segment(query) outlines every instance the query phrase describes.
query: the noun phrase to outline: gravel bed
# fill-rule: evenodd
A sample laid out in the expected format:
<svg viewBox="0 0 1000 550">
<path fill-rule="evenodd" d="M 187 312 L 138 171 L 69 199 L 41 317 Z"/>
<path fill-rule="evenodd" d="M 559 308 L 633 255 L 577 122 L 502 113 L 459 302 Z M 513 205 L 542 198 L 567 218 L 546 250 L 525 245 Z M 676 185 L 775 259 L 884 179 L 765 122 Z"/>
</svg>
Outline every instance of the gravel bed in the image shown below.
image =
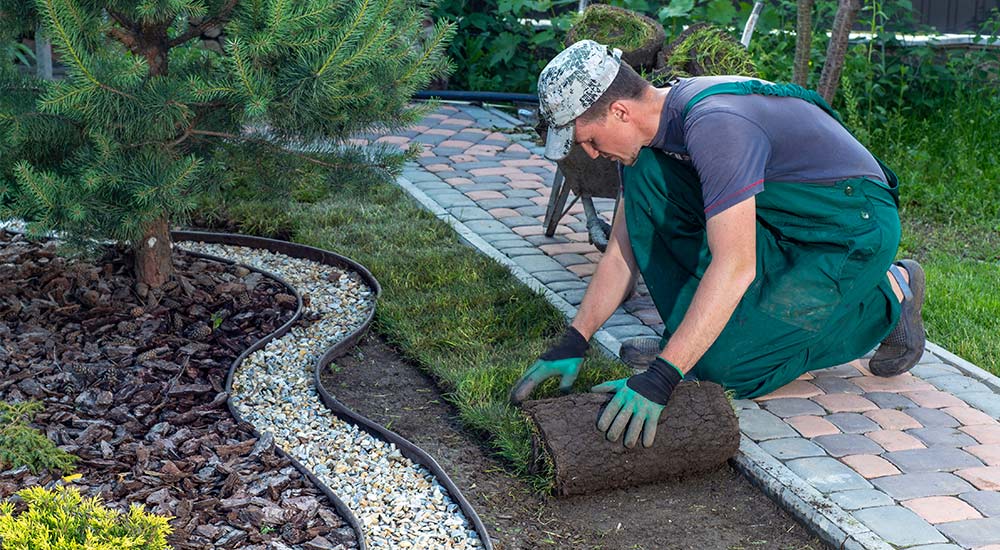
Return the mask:
<svg viewBox="0 0 1000 550">
<path fill-rule="evenodd" d="M 401 455 L 394 444 L 381 441 L 356 427 L 335 417 L 321 401 L 312 384 L 312 369 L 323 353 L 363 323 L 375 303 L 371 290 L 356 274 L 318 263 L 253 248 L 188 242 L 179 245 L 188 250 L 210 254 L 269 271 L 285 279 L 302 293 L 305 306 L 303 320 L 287 334 L 249 356 L 235 374 L 232 399 L 243 417 L 261 432 L 271 432 L 279 446 L 307 467 L 340 497 L 364 526 L 366 543 L 372 548 L 451 549 L 483 548 L 477 534 L 467 519 L 430 472 Z"/>
</svg>

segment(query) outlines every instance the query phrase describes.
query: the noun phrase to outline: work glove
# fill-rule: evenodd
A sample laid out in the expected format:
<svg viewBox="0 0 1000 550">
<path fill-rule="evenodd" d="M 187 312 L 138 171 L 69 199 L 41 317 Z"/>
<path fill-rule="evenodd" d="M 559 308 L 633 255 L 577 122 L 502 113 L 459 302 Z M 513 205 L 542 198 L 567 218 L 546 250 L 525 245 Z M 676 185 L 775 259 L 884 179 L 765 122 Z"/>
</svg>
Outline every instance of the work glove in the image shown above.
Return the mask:
<svg viewBox="0 0 1000 550">
<path fill-rule="evenodd" d="M 574 327 L 570 326 L 559 341 L 530 366 L 513 387 L 510 394 L 510 401 L 515 404 L 519 404 L 527 398 L 538 385 L 548 378 L 556 376 L 561 376 L 559 389 L 565 393 L 569 392 L 579 373 L 579 369 L 589 345 L 587 341 Z"/>
<path fill-rule="evenodd" d="M 615 393 L 598 420 L 598 429 L 606 433 L 606 439 L 615 442 L 625 429 L 624 445 L 629 448 L 635 447 L 641 432 L 643 447 L 652 447 L 659 418 L 673 391 L 684 377 L 679 369 L 661 357 L 656 357 L 647 370 L 629 377 L 603 383 L 592 388 L 591 392 L 608 393 Z"/>
</svg>

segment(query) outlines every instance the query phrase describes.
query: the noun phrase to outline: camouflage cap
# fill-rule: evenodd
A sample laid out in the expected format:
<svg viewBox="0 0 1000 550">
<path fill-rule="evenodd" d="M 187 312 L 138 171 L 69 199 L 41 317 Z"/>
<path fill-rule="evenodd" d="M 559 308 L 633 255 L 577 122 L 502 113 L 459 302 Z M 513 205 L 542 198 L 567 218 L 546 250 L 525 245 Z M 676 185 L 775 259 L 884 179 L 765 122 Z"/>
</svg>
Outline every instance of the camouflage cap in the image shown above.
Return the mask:
<svg viewBox="0 0 1000 550">
<path fill-rule="evenodd" d="M 560 160 L 567 155 L 574 142 L 574 121 L 599 99 L 617 76 L 621 63 L 621 51 L 590 40 L 581 40 L 568 47 L 549 62 L 538 77 L 538 92 L 540 113 L 549 126 L 546 142 L 545 156 L 552 160 Z"/>
</svg>

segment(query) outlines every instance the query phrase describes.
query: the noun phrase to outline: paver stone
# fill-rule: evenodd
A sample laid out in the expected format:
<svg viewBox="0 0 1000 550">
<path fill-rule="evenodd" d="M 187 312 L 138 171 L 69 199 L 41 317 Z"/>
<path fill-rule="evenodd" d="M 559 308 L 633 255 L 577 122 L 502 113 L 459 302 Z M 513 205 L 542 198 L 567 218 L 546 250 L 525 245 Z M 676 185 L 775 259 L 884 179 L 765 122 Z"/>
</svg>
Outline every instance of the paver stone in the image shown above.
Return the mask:
<svg viewBox="0 0 1000 550">
<path fill-rule="evenodd" d="M 940 376 L 955 375 L 962 374 L 959 370 L 951 366 L 946 365 L 942 363 L 930 363 L 928 364 L 916 364 L 910 371 L 910 373 L 922 379 L 927 380 Z"/>
<path fill-rule="evenodd" d="M 941 496 L 956 495 L 972 491 L 973 487 L 969 483 L 953 474 L 941 472 L 922 473 L 902 474 L 894 476 L 889 476 L 873 479 L 872 483 L 878 488 L 898 500 L 905 500 L 933 496 Z"/>
<path fill-rule="evenodd" d="M 808 398 L 821 395 L 824 392 L 809 382 L 805 381 L 793 380 L 793 381 L 767 395 L 756 398 L 757 401 L 763 401 L 771 399 L 784 398 Z"/>
<path fill-rule="evenodd" d="M 975 456 L 989 466 L 1000 466 L 1000 444 L 991 444 L 987 445 L 978 445 L 966 447 L 963 450 Z"/>
<path fill-rule="evenodd" d="M 959 497 L 967 502 L 987 517 L 1000 517 L 1000 492 L 990 491 L 974 491 L 966 493 L 960 494 Z"/>
<path fill-rule="evenodd" d="M 924 427 L 929 428 L 955 428 L 959 426 L 959 422 L 953 417 L 935 408 L 918 407 L 905 410 L 905 414 L 910 415 Z"/>
<path fill-rule="evenodd" d="M 945 523 L 938 526 L 941 532 L 962 546 L 969 548 L 979 547 L 991 544 L 1000 544 L 1000 518 L 984 518 Z"/>
<path fill-rule="evenodd" d="M 962 469 L 982 466 L 981 461 L 963 450 L 946 447 L 931 447 L 933 448 L 918 449 L 890 452 L 882 456 L 906 473 L 931 472 L 946 472 Z"/>
<path fill-rule="evenodd" d="M 818 416 L 807 415 L 788 418 L 786 422 L 800 433 L 803 437 L 812 438 L 822 435 L 831 435 L 840 433 L 839 429 L 834 425 L 823 418 Z"/>
<path fill-rule="evenodd" d="M 887 542 L 899 546 L 910 546 L 918 544 L 943 543 L 949 542 L 938 530 L 912 511 L 900 506 L 885 506 L 887 507 L 869 508 L 853 512 L 854 516 Z"/>
<path fill-rule="evenodd" d="M 811 371 L 809 372 L 818 378 L 825 377 L 839 377 L 843 378 L 860 376 L 861 374 L 858 369 L 850 363 L 846 363 L 831 367 Z"/>
<path fill-rule="evenodd" d="M 864 434 L 870 439 L 878 444 L 887 451 L 899 451 L 911 449 L 918 449 L 925 448 L 925 445 L 919 440 L 901 431 L 893 430 L 879 430 Z"/>
<path fill-rule="evenodd" d="M 836 426 L 844 433 L 857 434 L 861 434 L 879 429 L 878 425 L 867 417 L 857 413 L 836 413 L 825 416 L 825 418 Z"/>
<path fill-rule="evenodd" d="M 880 409 L 887 409 L 902 410 L 907 408 L 918 407 L 911 400 L 900 394 L 885 392 L 872 392 L 861 395 L 877 405 Z"/>
<path fill-rule="evenodd" d="M 861 396 L 850 394 L 830 394 L 826 395 L 818 395 L 812 399 L 832 413 L 843 412 L 864 412 L 878 408 L 875 404 Z"/>
<path fill-rule="evenodd" d="M 832 493 L 828 496 L 837 504 L 842 508 L 849 511 L 872 507 L 893 505 L 895 501 L 883 492 L 875 489 L 859 489 Z"/>
<path fill-rule="evenodd" d="M 968 392 L 990 392 L 990 388 L 975 379 L 965 375 L 961 375 L 944 376 L 934 378 L 930 383 L 944 392 L 951 394 L 956 394 Z"/>
<path fill-rule="evenodd" d="M 928 497 L 908 500 L 900 503 L 910 509 L 930 523 L 935 524 L 956 521 L 983 518 L 980 513 L 967 503 L 955 497 L 948 496 Z"/>
<path fill-rule="evenodd" d="M 882 454 L 883 448 L 870 439 L 862 435 L 856 434 L 836 434 L 813 437 L 813 442 L 821 446 L 832 456 L 837 458 L 849 455 L 864 454 Z"/>
<path fill-rule="evenodd" d="M 994 418 L 1000 418 L 1000 396 L 992 392 L 971 392 L 957 395 L 969 404 L 979 409 Z"/>
<path fill-rule="evenodd" d="M 806 415 L 824 415 L 826 411 L 816 403 L 808 399 L 802 398 L 789 398 L 783 398 L 769 399 L 761 402 L 762 407 L 766 410 L 779 417 L 784 418 Z M 637 317 L 641 312 L 636 312 Z"/>
<path fill-rule="evenodd" d="M 891 475 L 896 475 L 900 473 L 899 469 L 891 463 L 878 456 L 869 454 L 867 455 L 850 455 L 842 457 L 841 460 L 860 474 L 867 479 L 869 479 Z"/>
<path fill-rule="evenodd" d="M 862 394 L 864 391 L 848 379 L 834 376 L 821 376 L 813 379 L 812 383 L 826 393 L 830 394 L 843 393 Z"/>
<path fill-rule="evenodd" d="M 983 466 L 959 470 L 954 473 L 970 482 L 977 488 L 983 490 L 996 491 L 1000 491 L 1000 466 Z"/>
<path fill-rule="evenodd" d="M 855 378 L 851 381 L 866 392 L 909 392 L 925 390 L 934 390 L 933 386 L 926 382 L 912 376 L 907 373 L 887 378 L 872 376 L 868 376 Z"/>
<path fill-rule="evenodd" d="M 826 455 L 825 451 L 818 446 L 804 438 L 792 437 L 794 438 L 783 438 L 764 441 L 759 444 L 762 449 L 779 459 L 783 460 Z"/>
<path fill-rule="evenodd" d="M 860 475 L 850 468 L 842 463 L 829 457 L 809 457 L 787 461 L 786 466 L 805 481 L 823 493 L 836 492 L 855 489 L 871 489 L 871 484 Z"/>
<path fill-rule="evenodd" d="M 919 406 L 936 409 L 947 407 L 957 407 L 966 406 L 965 402 L 951 394 L 942 391 L 934 390 L 926 390 L 922 391 L 906 391 L 901 393 Z"/>
<path fill-rule="evenodd" d="M 780 419 L 771 413 L 764 410 L 745 409 L 738 412 L 738 414 L 741 431 L 755 441 L 759 441 L 784 437 L 794 437 L 798 434 Z"/>
<path fill-rule="evenodd" d="M 902 411 L 891 409 L 881 409 L 877 410 L 865 412 L 864 416 L 878 423 L 884 430 L 903 430 L 923 427 L 916 419 Z"/>
<path fill-rule="evenodd" d="M 980 444 L 1000 444 L 1000 424 L 994 424 L 990 425 L 983 425 L 963 426 L 959 429 L 975 438 Z"/>
<path fill-rule="evenodd" d="M 961 424 L 966 426 L 981 425 L 998 425 L 997 420 L 982 412 L 974 408 L 967 406 L 959 407 L 946 407 L 941 410 L 957 419 Z"/>
<path fill-rule="evenodd" d="M 962 447 L 974 445 L 978 442 L 970 436 L 954 428 L 920 428 L 905 431 L 909 434 L 919 439 L 928 446 Z"/>
</svg>

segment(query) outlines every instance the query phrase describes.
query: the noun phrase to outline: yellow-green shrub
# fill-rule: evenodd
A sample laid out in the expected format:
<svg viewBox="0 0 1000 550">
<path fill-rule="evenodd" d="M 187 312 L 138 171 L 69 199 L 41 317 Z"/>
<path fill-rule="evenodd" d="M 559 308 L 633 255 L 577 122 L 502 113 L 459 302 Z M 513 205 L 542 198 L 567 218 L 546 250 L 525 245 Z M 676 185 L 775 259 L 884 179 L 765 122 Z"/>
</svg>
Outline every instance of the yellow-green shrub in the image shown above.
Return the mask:
<svg viewBox="0 0 1000 550">
<path fill-rule="evenodd" d="M 17 494 L 27 503 L 27 510 L 14 516 L 14 504 L 8 501 L 0 503 L 0 547 L 4 550 L 167 550 L 166 537 L 172 531 L 168 524 L 168 518 L 146 513 L 141 505 L 132 505 L 127 515 L 105 507 L 98 498 L 84 498 L 74 487 L 57 487 L 52 490 L 37 486 L 21 490 Z"/>
</svg>

